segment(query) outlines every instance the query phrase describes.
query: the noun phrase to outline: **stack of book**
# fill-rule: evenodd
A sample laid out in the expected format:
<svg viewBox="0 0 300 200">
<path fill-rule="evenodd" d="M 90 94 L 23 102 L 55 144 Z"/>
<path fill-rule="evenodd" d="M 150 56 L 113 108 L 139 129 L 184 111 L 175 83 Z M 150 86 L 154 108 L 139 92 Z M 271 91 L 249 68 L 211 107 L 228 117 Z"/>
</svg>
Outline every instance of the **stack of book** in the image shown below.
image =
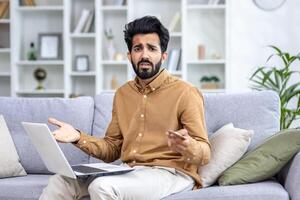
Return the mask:
<svg viewBox="0 0 300 200">
<path fill-rule="evenodd" d="M 169 53 L 169 58 L 167 64 L 167 70 L 170 72 L 180 71 L 181 69 L 181 49 L 172 49 Z"/>
<path fill-rule="evenodd" d="M 9 9 L 9 2 L 7 1 L 4 1 L 0 2 L 0 19 L 6 19 L 8 17 Z"/>
<path fill-rule="evenodd" d="M 81 15 L 77 24 L 74 30 L 74 33 L 86 33 L 91 32 L 92 27 L 94 19 L 94 10 L 83 9 L 81 13 Z"/>
<path fill-rule="evenodd" d="M 36 6 L 35 0 L 21 0 L 23 6 Z"/>
</svg>

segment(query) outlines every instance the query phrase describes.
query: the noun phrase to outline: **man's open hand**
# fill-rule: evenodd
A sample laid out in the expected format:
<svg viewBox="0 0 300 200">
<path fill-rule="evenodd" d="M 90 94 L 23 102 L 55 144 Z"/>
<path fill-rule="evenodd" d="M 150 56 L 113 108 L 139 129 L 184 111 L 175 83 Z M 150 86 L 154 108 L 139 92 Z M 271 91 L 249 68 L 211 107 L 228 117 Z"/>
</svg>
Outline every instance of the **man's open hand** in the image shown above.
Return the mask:
<svg viewBox="0 0 300 200">
<path fill-rule="evenodd" d="M 66 123 L 60 121 L 54 118 L 48 118 L 48 122 L 51 124 L 55 125 L 59 127 L 58 129 L 52 132 L 53 135 L 56 140 L 60 142 L 67 143 L 75 142 L 79 140 L 80 138 L 80 133 L 70 125 Z"/>
<path fill-rule="evenodd" d="M 167 132 L 166 132 L 168 139 L 168 145 L 171 149 L 172 151 L 177 152 L 182 154 L 188 147 L 190 143 L 190 136 L 188 135 L 188 131 L 185 129 L 181 129 L 176 131 L 177 132 L 182 135 L 185 139 L 182 139 L 175 135 L 171 133 Z"/>
</svg>

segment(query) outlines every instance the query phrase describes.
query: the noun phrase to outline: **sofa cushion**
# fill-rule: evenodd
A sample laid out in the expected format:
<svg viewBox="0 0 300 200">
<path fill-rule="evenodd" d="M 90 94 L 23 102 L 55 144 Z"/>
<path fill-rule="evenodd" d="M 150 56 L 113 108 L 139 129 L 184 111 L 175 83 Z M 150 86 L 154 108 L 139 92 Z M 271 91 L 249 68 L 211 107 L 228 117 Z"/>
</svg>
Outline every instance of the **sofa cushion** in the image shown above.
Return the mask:
<svg viewBox="0 0 300 200">
<path fill-rule="evenodd" d="M 246 183 L 250 183 L 264 180 L 271 177 L 281 170 L 281 169 L 300 149 L 300 129 L 286 129 L 279 132 L 273 136 L 269 138 L 265 142 L 249 153 L 231 167 L 225 171 L 218 181 L 220 185 L 229 185 Z"/>
<path fill-rule="evenodd" d="M 248 130 L 253 130 L 254 132 L 248 151 L 254 148 L 258 144 L 259 144 L 267 138 L 279 131 L 280 125 L 280 100 L 278 94 L 273 91 L 250 91 L 252 92 L 236 93 L 231 93 L 204 94 L 205 112 L 206 121 L 208 133 L 211 134 L 220 128 L 225 124 L 232 123 L 237 127 Z"/>
<path fill-rule="evenodd" d="M 199 166 L 198 171 L 203 187 L 207 187 L 215 183 L 218 178 L 226 169 L 230 167 L 243 156 L 247 149 L 250 143 L 253 132 L 252 130 L 247 130 L 241 129 L 234 127 L 232 123 L 225 125 L 210 137 L 209 140 L 211 144 L 211 158 L 208 164 L 203 166 Z"/>
<path fill-rule="evenodd" d="M 71 124 L 76 128 L 88 133 L 91 133 L 91 129 L 93 121 L 94 109 L 94 100 L 90 97 L 82 97 L 73 99 L 55 98 L 18 98 L 0 97 L 0 112 L 5 118 L 12 137 L 23 166 L 27 173 L 47 173 L 46 168 L 35 149 L 21 124 L 22 121 L 45 123 L 47 122 L 48 117 L 54 117 L 58 119 Z M 64 153 L 71 164 L 88 163 L 89 156 L 84 153 L 72 144 L 60 144 L 61 147 Z M 50 124 L 49 127 L 52 131 L 58 128 Z"/>
<path fill-rule="evenodd" d="M 10 177 L 27 175 L 23 167 L 20 162 L 19 156 L 18 155 L 14 144 L 4 118 L 1 114 L 0 117 L 0 178 Z"/>
<path fill-rule="evenodd" d="M 29 176 L 21 177 L 16 177 L 12 178 L 0 179 L 0 199 L 3 200 L 21 200 L 38 199 L 42 192 L 43 188 L 45 188 L 48 183 L 48 178 L 49 180 L 50 175 L 27 175 Z"/>
<path fill-rule="evenodd" d="M 278 182 L 271 180 L 267 181 L 255 183 L 239 185 L 227 186 L 213 186 L 201 189 L 175 194 L 168 197 L 164 198 L 164 200 L 195 200 L 193 199 L 202 200 L 254 200 L 252 199 L 259 200 L 289 200 L 289 195 L 282 186 Z"/>
</svg>

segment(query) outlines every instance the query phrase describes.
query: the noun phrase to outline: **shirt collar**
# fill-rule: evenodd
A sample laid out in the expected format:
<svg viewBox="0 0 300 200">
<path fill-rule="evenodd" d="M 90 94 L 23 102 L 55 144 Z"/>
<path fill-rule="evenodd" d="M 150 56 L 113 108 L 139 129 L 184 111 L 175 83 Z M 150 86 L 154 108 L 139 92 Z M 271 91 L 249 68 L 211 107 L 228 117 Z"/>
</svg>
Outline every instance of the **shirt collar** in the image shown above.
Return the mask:
<svg viewBox="0 0 300 200">
<path fill-rule="evenodd" d="M 167 70 L 163 68 L 164 69 L 161 69 L 158 76 L 147 85 L 143 85 L 140 83 L 138 78 L 136 76 L 133 82 L 134 87 L 138 89 L 140 92 L 144 93 L 144 92 L 148 93 L 156 90 L 162 86 L 164 82 L 170 75 Z"/>
</svg>

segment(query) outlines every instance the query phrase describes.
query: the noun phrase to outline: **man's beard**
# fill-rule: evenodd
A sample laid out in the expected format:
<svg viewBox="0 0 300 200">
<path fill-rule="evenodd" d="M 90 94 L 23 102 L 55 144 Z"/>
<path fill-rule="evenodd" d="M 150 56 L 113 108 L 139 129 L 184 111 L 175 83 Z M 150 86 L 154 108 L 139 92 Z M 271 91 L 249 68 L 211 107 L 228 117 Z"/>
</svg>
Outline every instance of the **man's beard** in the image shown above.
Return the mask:
<svg viewBox="0 0 300 200">
<path fill-rule="evenodd" d="M 159 62 L 155 64 L 155 68 L 153 65 L 149 60 L 145 59 L 143 59 L 137 63 L 137 66 L 131 61 L 133 68 L 137 76 L 142 79 L 147 79 L 151 78 L 156 75 L 159 71 L 162 63 L 162 57 Z M 147 70 L 140 70 L 140 65 L 142 62 L 147 63 L 152 66 L 151 67 L 151 68 Z"/>
</svg>

